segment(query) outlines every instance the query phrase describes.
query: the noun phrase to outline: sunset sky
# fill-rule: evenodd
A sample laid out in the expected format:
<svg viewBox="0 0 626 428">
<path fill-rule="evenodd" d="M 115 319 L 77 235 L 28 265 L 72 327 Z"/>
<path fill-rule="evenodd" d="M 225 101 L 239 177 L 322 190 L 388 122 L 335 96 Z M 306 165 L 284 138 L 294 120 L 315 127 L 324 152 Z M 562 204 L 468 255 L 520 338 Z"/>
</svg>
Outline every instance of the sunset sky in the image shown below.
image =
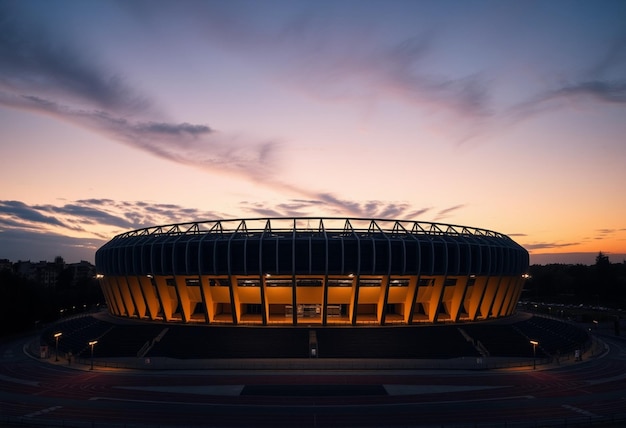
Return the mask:
<svg viewBox="0 0 626 428">
<path fill-rule="evenodd" d="M 94 260 L 94 251 L 118 233 L 147 226 L 189 221 L 274 216 L 339 216 L 431 221 L 486 228 L 507 234 L 531 252 L 531 263 L 593 263 L 600 250 L 614 262 L 626 261 L 626 1 L 581 1 L 431 0 L 385 1 L 236 1 L 62 1 L 0 0 L 0 259 L 40 261 L 62 255 L 67 261 Z"/>
</svg>

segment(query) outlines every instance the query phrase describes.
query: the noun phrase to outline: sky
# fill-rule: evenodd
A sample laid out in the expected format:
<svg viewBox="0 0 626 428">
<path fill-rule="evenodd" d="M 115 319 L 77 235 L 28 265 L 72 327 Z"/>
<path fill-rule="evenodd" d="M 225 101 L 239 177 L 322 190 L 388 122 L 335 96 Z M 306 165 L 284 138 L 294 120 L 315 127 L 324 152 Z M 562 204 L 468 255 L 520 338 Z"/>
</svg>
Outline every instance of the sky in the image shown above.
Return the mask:
<svg viewBox="0 0 626 428">
<path fill-rule="evenodd" d="M 40 261 L 62 255 L 67 261 L 94 260 L 95 251 L 116 234 L 148 226 L 203 220 L 291 216 L 388 218 L 473 226 L 507 234 L 530 252 L 531 264 L 564 263 L 593 264 L 600 251 L 615 263 L 626 259 L 626 1 L 409 0 L 229 1 L 0 0 L 0 259 Z"/>
</svg>

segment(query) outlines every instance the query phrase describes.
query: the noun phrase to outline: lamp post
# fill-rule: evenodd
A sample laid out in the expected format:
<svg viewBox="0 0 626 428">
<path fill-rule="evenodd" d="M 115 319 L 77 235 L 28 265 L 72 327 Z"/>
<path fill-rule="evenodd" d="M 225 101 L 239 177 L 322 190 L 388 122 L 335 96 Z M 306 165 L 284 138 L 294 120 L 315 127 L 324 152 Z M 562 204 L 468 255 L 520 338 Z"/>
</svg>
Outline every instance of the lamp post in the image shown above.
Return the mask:
<svg viewBox="0 0 626 428">
<path fill-rule="evenodd" d="M 96 340 L 94 340 L 89 342 L 88 343 L 91 349 L 91 365 L 90 370 L 93 370 L 93 356 L 95 343 L 96 345 L 98 341 Z"/>
<path fill-rule="evenodd" d="M 58 332 L 53 335 L 55 339 L 55 361 L 59 361 L 58 356 L 58 349 L 59 339 L 62 334 L 62 332 Z"/>
<path fill-rule="evenodd" d="M 536 368 L 536 347 L 539 343 L 538 341 L 532 340 L 530 342 L 533 346 L 533 370 L 537 369 Z"/>
</svg>

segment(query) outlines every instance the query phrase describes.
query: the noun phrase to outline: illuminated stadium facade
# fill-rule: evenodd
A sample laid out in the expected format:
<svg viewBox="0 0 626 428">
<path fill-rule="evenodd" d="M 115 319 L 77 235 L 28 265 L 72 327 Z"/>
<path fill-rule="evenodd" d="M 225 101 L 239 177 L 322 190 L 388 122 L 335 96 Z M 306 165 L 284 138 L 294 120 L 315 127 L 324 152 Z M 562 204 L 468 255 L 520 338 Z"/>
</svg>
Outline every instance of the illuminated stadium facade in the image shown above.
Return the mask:
<svg viewBox="0 0 626 428">
<path fill-rule="evenodd" d="M 117 316 L 162 322 L 251 325 L 388 325 L 472 321 L 506 316 L 513 313 L 522 290 L 529 262 L 528 252 L 506 235 L 479 228 L 414 221 L 317 217 L 313 218 L 264 218 L 206 221 L 153 227 L 128 232 L 116 236 L 97 251 L 96 260 L 98 275 L 110 313 Z"/>
</svg>

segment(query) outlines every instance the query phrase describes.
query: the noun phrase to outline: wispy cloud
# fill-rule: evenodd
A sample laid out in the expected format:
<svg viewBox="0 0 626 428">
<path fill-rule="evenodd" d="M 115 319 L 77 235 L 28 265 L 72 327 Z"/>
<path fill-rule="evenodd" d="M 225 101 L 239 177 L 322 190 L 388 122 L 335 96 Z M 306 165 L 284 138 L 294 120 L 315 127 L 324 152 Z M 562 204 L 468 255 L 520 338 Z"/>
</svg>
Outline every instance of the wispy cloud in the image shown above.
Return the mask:
<svg viewBox="0 0 626 428">
<path fill-rule="evenodd" d="M 33 225 L 46 225 L 51 226 L 68 227 L 56 217 L 44 215 L 41 210 L 36 207 L 31 207 L 20 201 L 0 201 L 0 217 L 6 222 L 16 225 L 20 224 L 20 221 Z"/>
<path fill-rule="evenodd" d="M 559 242 L 537 242 L 539 243 L 525 244 L 524 246 L 526 249 L 531 251 L 535 250 L 556 249 L 569 247 L 576 246 L 580 244 L 580 242 L 565 242 L 567 243 Z"/>
<path fill-rule="evenodd" d="M 73 237 L 62 234 L 52 233 L 41 233 L 41 231 L 23 230 L 3 230 L 0 226 L 0 258 L 7 258 L 12 261 L 25 260 L 52 260 L 56 256 L 63 256 L 67 261 L 72 262 L 83 260 L 94 262 L 94 255 L 96 250 L 106 242 L 106 239 L 96 238 L 97 237 L 85 238 Z"/>
<path fill-rule="evenodd" d="M 52 116 L 99 133 L 119 142 L 144 150 L 150 154 L 180 163 L 213 171 L 233 172 L 248 178 L 258 179 L 267 175 L 271 168 L 276 142 L 270 139 L 254 141 L 217 131 L 208 125 L 162 120 L 158 106 L 129 82 L 100 64 L 93 53 L 89 55 L 80 54 L 74 44 L 56 34 L 20 21 L 21 17 L 14 14 L 11 7 L 5 3 L 0 8 L 0 51 L 2 58 L 0 65 L 0 105 Z"/>
<path fill-rule="evenodd" d="M 81 54 L 65 39 L 58 34 L 51 34 L 42 26 L 31 20 L 24 22 L 25 16 L 19 13 L 10 3 L 4 2 L 0 7 L 0 50 L 2 57 L 0 64 L 0 83 L 5 89 L 19 93 L 36 94 L 44 98 L 50 98 L 89 104 L 104 109 L 114 109 L 120 112 L 133 113 L 148 107 L 148 99 L 135 92 L 120 76 L 108 72 L 90 56 Z"/>
<path fill-rule="evenodd" d="M 395 32 L 392 38 L 380 35 L 390 30 L 378 21 L 378 14 L 387 8 L 373 4 L 355 6 L 348 3 L 326 3 L 321 7 L 312 8 L 297 2 L 281 4 L 280 19 L 272 19 L 270 25 L 256 13 L 254 6 L 243 8 L 235 2 L 187 4 L 187 8 L 175 7 L 167 3 L 160 3 L 161 8 L 155 8 L 152 2 L 140 1 L 128 6 L 135 16 L 143 16 L 142 25 L 165 27 L 172 17 L 184 18 L 193 34 L 212 48 L 217 46 L 249 63 L 276 83 L 315 100 L 331 103 L 347 103 L 361 109 L 363 104 L 374 105 L 380 102 L 397 101 L 408 104 L 417 110 L 450 114 L 457 118 L 461 117 L 470 120 L 479 119 L 492 113 L 490 79 L 479 69 L 468 72 L 451 69 L 447 72 L 433 71 L 432 62 L 437 55 L 437 42 L 442 30 L 434 24 L 427 23 Z M 371 15 L 361 13 L 355 20 L 355 9 L 367 10 Z"/>
<path fill-rule="evenodd" d="M 553 82 L 544 90 L 515 105 L 508 111 L 502 112 L 503 116 L 512 117 L 514 121 L 521 121 L 543 113 L 568 106 L 572 101 L 583 102 L 590 102 L 621 105 L 626 105 L 626 77 L 623 72 L 623 67 L 626 63 L 626 37 L 622 36 L 614 39 L 613 43 L 606 47 L 605 53 L 595 64 L 591 64 L 588 69 L 572 73 L 572 77 L 565 79 L 561 76 Z"/>
<path fill-rule="evenodd" d="M 409 220 L 426 220 L 421 217 L 432 209 L 426 208 L 415 210 L 411 204 L 404 202 L 366 201 L 361 202 L 345 200 L 328 193 L 320 193 L 307 200 L 299 199 L 290 200 L 280 204 L 275 204 L 259 202 L 252 202 L 242 203 L 242 209 L 254 215 L 276 217 L 336 216 L 349 216 L 363 218 Z"/>
<path fill-rule="evenodd" d="M 58 234 L 62 233 L 78 236 L 91 236 L 100 239 L 109 239 L 115 234 L 124 231 L 161 224 L 179 223 L 205 219 L 210 220 L 223 217 L 220 213 L 202 211 L 173 204 L 152 204 L 144 202 L 115 201 L 108 199 L 87 199 L 59 205 L 28 205 L 19 201 L 0 201 L 0 228 L 5 230 L 37 232 L 43 234 Z"/>
<path fill-rule="evenodd" d="M 333 101 L 342 101 L 382 100 L 396 99 L 428 111 L 441 110 L 463 117 L 479 117 L 489 113 L 489 89 L 484 78 L 478 73 L 460 77 L 433 74 L 427 70 L 430 49 L 430 36 L 411 36 L 391 44 L 370 49 L 355 49 L 351 46 L 346 45 L 340 50 L 331 39 L 325 39 L 314 29 L 310 29 L 311 33 L 308 38 L 317 38 L 315 53 L 324 57 L 325 61 L 313 61 L 302 58 L 295 62 L 298 66 L 291 77 L 298 87 L 307 90 L 315 97 L 327 97 Z M 300 49 L 294 46 L 293 51 Z"/>
<path fill-rule="evenodd" d="M 439 221 L 447 217 L 452 213 L 456 211 L 465 207 L 465 204 L 460 204 L 454 206 L 443 209 L 438 212 L 435 218 L 435 221 Z"/>
<path fill-rule="evenodd" d="M 596 241 L 607 240 L 616 240 L 620 239 L 620 235 L 624 239 L 626 239 L 626 229 L 614 229 L 604 228 L 606 229 L 601 229 L 595 230 L 596 234 L 592 239 Z"/>
</svg>

